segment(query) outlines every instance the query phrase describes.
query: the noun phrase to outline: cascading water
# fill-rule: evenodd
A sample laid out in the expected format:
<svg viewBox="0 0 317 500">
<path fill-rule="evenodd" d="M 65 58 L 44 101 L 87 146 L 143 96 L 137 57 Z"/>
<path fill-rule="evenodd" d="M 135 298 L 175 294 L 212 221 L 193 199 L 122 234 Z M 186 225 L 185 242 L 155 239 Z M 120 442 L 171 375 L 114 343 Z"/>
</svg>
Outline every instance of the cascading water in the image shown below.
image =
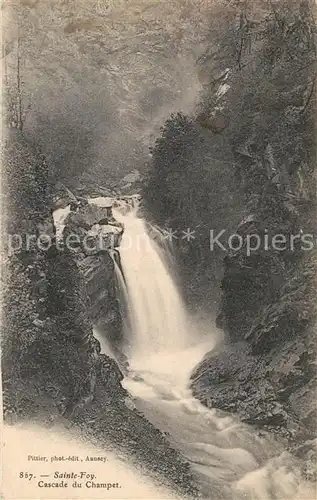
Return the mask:
<svg viewBox="0 0 317 500">
<path fill-rule="evenodd" d="M 132 333 L 130 355 L 131 360 L 142 359 L 142 363 L 150 354 L 161 355 L 168 354 L 186 346 L 189 340 L 188 324 L 186 320 L 185 308 L 175 285 L 160 254 L 157 243 L 148 236 L 144 220 L 137 217 L 134 209 L 124 216 L 116 215 L 124 223 L 125 229 L 120 247 L 121 262 L 129 297 Z"/>
<path fill-rule="evenodd" d="M 120 282 L 128 299 L 129 331 L 125 333 L 129 339 L 126 349 L 130 367 L 129 375 L 124 379 L 124 385 L 134 398 L 137 408 L 158 428 L 165 432 L 171 442 L 190 462 L 204 498 L 212 500 L 301 500 L 314 498 L 314 488 L 302 481 L 297 462 L 272 438 L 262 438 L 253 430 L 242 424 L 235 418 L 213 409 L 208 409 L 193 398 L 187 386 L 191 370 L 213 346 L 216 340 L 212 327 L 209 327 L 208 335 L 198 334 L 186 312 L 185 307 L 162 254 L 162 249 L 147 234 L 145 221 L 137 217 L 135 208 L 123 214 L 117 211 L 114 216 L 124 224 L 124 236 L 120 247 L 121 261 L 124 277 Z"/>
</svg>

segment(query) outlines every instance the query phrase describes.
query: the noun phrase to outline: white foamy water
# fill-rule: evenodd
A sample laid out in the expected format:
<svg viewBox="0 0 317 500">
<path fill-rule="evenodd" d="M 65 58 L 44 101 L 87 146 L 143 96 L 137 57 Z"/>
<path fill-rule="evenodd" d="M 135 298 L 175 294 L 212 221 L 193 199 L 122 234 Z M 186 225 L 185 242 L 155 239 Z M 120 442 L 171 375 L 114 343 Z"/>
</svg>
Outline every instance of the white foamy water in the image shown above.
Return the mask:
<svg viewBox="0 0 317 500">
<path fill-rule="evenodd" d="M 121 261 L 129 297 L 130 317 L 132 328 L 131 348 L 129 354 L 131 362 L 138 363 L 138 359 L 143 367 L 150 352 L 170 357 L 170 353 L 187 345 L 190 339 L 184 306 L 175 285 L 171 279 L 169 273 L 160 253 L 156 242 L 150 239 L 147 235 L 145 221 L 135 216 L 136 211 L 132 210 L 125 215 L 115 212 L 115 217 L 124 223 L 125 229 L 120 247 Z"/>
<path fill-rule="evenodd" d="M 125 334 L 131 338 L 127 350 L 130 366 L 130 375 L 124 379 L 124 385 L 135 399 L 135 404 L 154 425 L 165 432 L 172 444 L 189 460 L 200 487 L 203 498 L 217 500 L 302 500 L 315 498 L 315 487 L 302 481 L 296 461 L 272 438 L 260 438 L 255 431 L 239 422 L 238 418 L 205 407 L 192 397 L 188 384 L 191 370 L 213 346 L 217 340 L 217 334 L 210 324 L 207 336 L 196 330 L 187 314 L 179 292 L 170 274 L 161 249 L 147 234 L 145 222 L 133 210 L 126 214 L 115 213 L 116 218 L 124 223 L 125 230 L 120 250 L 122 267 L 125 279 L 122 283 L 127 289 L 131 330 Z"/>
<path fill-rule="evenodd" d="M 54 223 L 56 230 L 56 236 L 57 240 L 61 240 L 65 226 L 65 221 L 70 211 L 70 205 L 66 206 L 68 207 L 56 209 L 53 213 L 53 217 Z"/>
</svg>

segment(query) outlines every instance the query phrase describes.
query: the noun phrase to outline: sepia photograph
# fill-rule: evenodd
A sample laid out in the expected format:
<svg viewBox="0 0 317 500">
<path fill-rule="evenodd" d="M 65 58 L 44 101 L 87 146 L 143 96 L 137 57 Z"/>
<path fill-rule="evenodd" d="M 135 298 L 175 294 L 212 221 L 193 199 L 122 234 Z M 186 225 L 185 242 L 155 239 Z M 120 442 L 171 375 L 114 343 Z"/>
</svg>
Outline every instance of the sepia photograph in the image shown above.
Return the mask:
<svg viewBox="0 0 317 500">
<path fill-rule="evenodd" d="M 316 148 L 317 6 L 315 0 L 1 0 L 1 28 L 1 407 L 0 500 L 313 500 L 317 498 L 317 178 Z"/>
</svg>

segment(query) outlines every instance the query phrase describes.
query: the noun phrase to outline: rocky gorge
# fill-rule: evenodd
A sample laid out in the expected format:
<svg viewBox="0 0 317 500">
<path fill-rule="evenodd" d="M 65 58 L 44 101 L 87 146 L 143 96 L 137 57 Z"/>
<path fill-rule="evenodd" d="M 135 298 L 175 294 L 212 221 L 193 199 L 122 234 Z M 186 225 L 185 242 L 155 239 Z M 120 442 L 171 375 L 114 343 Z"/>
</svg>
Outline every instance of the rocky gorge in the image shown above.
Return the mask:
<svg viewBox="0 0 317 500">
<path fill-rule="evenodd" d="M 192 392 L 205 406 L 237 413 L 243 421 L 286 437 L 288 448 L 306 450 L 308 457 L 307 475 L 315 478 L 316 438 L 316 302 L 316 181 L 315 114 L 316 107 L 315 74 L 316 34 L 314 8 L 309 2 L 279 2 L 271 4 L 253 2 L 242 6 L 238 17 L 235 6 L 228 6 L 227 16 L 216 17 L 211 36 L 213 41 L 198 61 L 203 88 L 195 112 L 190 115 L 181 113 L 173 115 L 166 122 L 152 150 L 152 164 L 144 191 L 145 202 L 153 220 L 176 231 L 186 226 L 195 231 L 195 239 L 189 244 L 181 238 L 175 239 L 176 255 L 183 281 L 183 288 L 189 307 L 201 307 L 215 317 L 218 328 L 224 332 L 225 342 L 206 355 L 190 376 Z M 223 234 L 222 247 L 216 243 L 211 249 L 210 230 L 215 234 Z M 276 234 L 286 242 L 284 248 L 271 246 Z M 251 251 L 247 248 L 248 237 L 261 243 Z M 308 246 L 301 243 L 303 234 L 311 241 Z M 235 240 L 230 249 L 227 241 L 231 234 Z"/>
<path fill-rule="evenodd" d="M 2 363 L 5 422 L 9 425 L 31 420 L 51 430 L 58 424 L 76 429 L 85 439 L 126 456 L 140 469 L 178 492 L 182 498 L 200 496 L 195 468 L 209 468 L 218 499 L 232 498 L 213 470 L 234 478 L 246 469 L 231 469 L 231 457 L 222 470 L 223 457 L 240 448 L 252 470 L 261 464 L 244 449 L 245 428 L 254 430 L 255 437 L 271 435 L 300 460 L 304 479 L 316 480 L 316 278 L 316 240 L 315 89 L 316 26 L 311 1 L 245 2 L 216 2 L 210 11 L 208 2 L 175 2 L 182 12 L 157 4 L 146 6 L 144 0 L 112 7 L 98 21 L 74 15 L 74 1 L 61 2 L 54 16 L 44 0 L 30 5 L 23 1 L 23 48 L 37 63 L 26 68 L 26 101 L 31 98 L 39 73 L 43 88 L 50 86 L 51 72 L 56 80 L 47 100 L 39 100 L 21 125 L 11 116 L 2 151 L 4 185 L 2 204 L 4 212 Z M 124 338 L 124 299 L 118 278 L 124 281 L 119 250 L 126 232 L 123 223 L 114 217 L 113 209 L 125 211 L 135 196 L 142 197 L 142 213 L 150 240 L 163 241 L 164 248 L 154 250 L 156 267 L 144 257 L 127 263 L 148 273 L 145 285 L 157 287 L 139 294 L 145 317 L 159 304 L 167 315 L 156 314 L 143 330 L 148 338 L 163 337 L 166 320 L 173 315 L 155 272 L 158 268 L 173 292 L 175 308 L 186 319 L 182 305 L 193 315 L 207 317 L 209 341 L 220 331 L 224 341 L 205 350 L 186 380 L 190 393 L 171 388 L 168 378 L 160 378 L 154 406 L 151 382 L 144 382 L 147 373 L 135 374 L 132 384 L 140 384 L 149 399 L 133 398 L 124 385 L 129 377 L 129 361 L 121 349 Z M 33 29 L 33 15 L 42 15 L 53 41 L 62 36 L 55 49 L 65 54 L 65 67 L 48 58 L 51 49 L 46 40 L 43 52 Z M 224 231 L 243 243 L 235 248 L 211 248 L 210 231 Z M 87 93 L 82 90 L 82 73 L 67 63 L 80 52 L 89 63 L 82 72 L 93 87 Z M 288 243 L 283 249 L 261 244 L 250 252 L 245 241 L 271 241 L 275 235 L 282 235 Z M 108 101 L 104 94 L 100 108 L 94 89 L 105 80 L 116 114 L 108 110 Z M 240 437 L 215 418 L 219 412 L 225 422 L 239 422 Z M 55 107 L 54 91 L 66 83 L 65 113 L 62 98 Z M 186 320 L 167 332 L 188 334 Z M 160 249 L 170 261 L 167 266 L 177 288 L 158 257 Z M 163 105 L 155 101 L 154 112 L 147 102 L 153 96 L 162 95 Z M 8 40 L 8 62 L 14 63 L 15 52 Z M 116 52 L 125 74 L 122 84 L 116 60 Z M 142 74 L 149 85 L 142 100 Z M 130 25 L 126 19 L 129 8 L 135 8 Z M 131 28 L 126 34 L 120 15 Z M 11 115 L 17 114 L 13 94 L 12 103 Z M 176 98 L 178 80 L 183 93 Z M 144 39 L 145 54 L 138 51 Z M 158 84 L 149 70 L 153 65 Z M 108 39 L 110 51 L 102 52 Z M 148 54 L 147 67 L 140 60 Z M 168 59 L 172 42 L 173 61 Z M 169 359 L 165 371 L 176 361 Z M 191 339 L 201 334 L 199 326 Z M 191 363 L 180 358 L 184 368 Z M 77 4 L 85 12 L 85 2 Z"/>
<path fill-rule="evenodd" d="M 4 415 L 6 424 L 12 425 L 31 420 L 47 429 L 59 425 L 72 426 L 84 439 L 120 453 L 129 458 L 137 469 L 145 470 L 161 484 L 171 487 L 185 497 L 194 495 L 196 488 L 189 466 L 186 461 L 169 443 L 165 436 L 137 411 L 128 393 L 121 385 L 123 375 L 117 363 L 105 354 L 101 354 L 100 344 L 93 334 L 93 325 L 102 328 L 114 350 L 120 343 L 122 324 L 115 283 L 114 261 L 111 254 L 119 243 L 118 236 L 123 230 L 109 212 L 109 207 L 101 208 L 66 193 L 56 201 L 56 191 L 45 193 L 40 213 L 37 218 L 33 211 L 33 198 L 15 196 L 18 181 L 24 184 L 25 178 L 18 173 L 24 170 L 25 161 L 31 162 L 32 167 L 28 174 L 28 188 L 32 187 L 32 173 L 45 168 L 43 157 L 30 147 L 19 132 L 13 131 L 7 139 L 4 157 L 7 168 L 7 206 L 11 207 L 7 220 L 7 229 L 21 233 L 23 228 L 40 235 L 43 230 L 52 237 L 52 245 L 44 250 L 34 244 L 32 248 L 6 248 L 5 272 L 2 276 L 5 302 L 4 309 L 5 315 L 2 358 Z M 65 233 L 79 236 L 72 248 L 58 246 L 62 226 L 56 224 L 56 210 L 71 205 L 77 207 L 67 215 L 63 229 Z M 105 230 L 102 249 L 89 250 L 81 244 L 85 235 L 95 242 L 96 233 L 90 231 L 99 221 Z M 9 176 L 14 173 L 14 183 Z M 114 239 L 109 240 L 110 232 Z"/>
</svg>

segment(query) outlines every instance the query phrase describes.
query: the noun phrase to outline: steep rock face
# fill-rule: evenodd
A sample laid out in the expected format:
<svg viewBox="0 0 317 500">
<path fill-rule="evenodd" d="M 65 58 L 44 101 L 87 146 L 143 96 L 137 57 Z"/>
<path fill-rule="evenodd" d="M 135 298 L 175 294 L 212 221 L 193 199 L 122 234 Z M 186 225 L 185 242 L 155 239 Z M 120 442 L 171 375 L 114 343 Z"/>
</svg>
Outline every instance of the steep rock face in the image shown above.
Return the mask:
<svg viewBox="0 0 317 500">
<path fill-rule="evenodd" d="M 315 262 L 305 262 L 304 266 L 296 273 L 296 277 L 284 286 L 289 289 L 288 294 L 283 288 L 280 300 L 264 309 L 262 317 L 255 318 L 254 325 L 240 341 L 235 340 L 207 354 L 191 376 L 193 393 L 207 405 L 238 412 L 243 421 L 256 424 L 288 429 L 289 435 L 301 439 L 307 438 L 316 432 L 315 427 L 316 410 L 313 398 L 313 389 L 316 382 L 315 349 L 316 335 L 312 318 L 311 306 L 316 292 Z"/>
<path fill-rule="evenodd" d="M 79 267 L 83 273 L 86 284 L 87 293 L 89 297 L 91 306 L 90 308 L 92 317 L 94 322 L 97 323 L 103 318 L 107 317 L 109 310 L 114 308 L 116 301 L 114 274 L 114 264 L 112 259 L 108 252 L 104 252 L 96 255 L 86 257 L 79 262 Z"/>
<path fill-rule="evenodd" d="M 63 241 L 78 236 L 78 244 L 72 247 L 71 253 L 78 269 L 83 279 L 89 305 L 89 315 L 92 322 L 107 339 L 114 348 L 118 347 L 122 338 L 122 318 L 119 301 L 117 297 L 115 270 L 114 260 L 111 254 L 115 254 L 116 248 L 120 245 L 123 229 L 121 225 L 113 218 L 112 211 L 109 207 L 101 207 L 95 204 L 86 203 L 68 214 L 64 223 L 65 227 L 60 237 Z"/>
<path fill-rule="evenodd" d="M 289 9 L 281 0 L 275 7 L 256 4 L 241 12 L 240 18 L 233 16 L 234 35 L 228 34 L 230 42 L 226 56 L 221 61 L 220 56 L 224 48 L 223 40 L 208 58 L 205 69 L 207 77 L 197 121 L 213 133 L 225 135 L 230 141 L 234 156 L 237 181 L 244 195 L 244 209 L 240 223 L 236 228 L 233 248 L 226 248 L 224 259 L 224 274 L 221 284 L 222 291 L 221 308 L 217 323 L 227 334 L 228 344 L 207 355 L 192 375 L 192 387 L 194 394 L 206 404 L 238 412 L 244 421 L 286 432 L 298 442 L 316 433 L 313 391 L 316 381 L 315 355 L 316 321 L 316 258 L 313 241 L 315 231 L 316 213 L 314 157 L 315 149 L 313 136 L 315 104 L 313 64 L 315 49 L 314 40 L 315 26 L 310 3 L 305 1 Z M 277 235 L 278 243 L 272 239 Z"/>
<path fill-rule="evenodd" d="M 316 312 L 315 299 L 317 290 L 316 279 L 316 255 L 310 255 L 302 262 L 299 268 L 296 267 L 286 280 L 275 300 L 259 309 L 248 329 L 239 330 L 239 322 L 234 330 L 234 317 L 228 315 L 230 327 L 227 343 L 207 354 L 191 375 L 191 387 L 194 395 L 206 406 L 236 412 L 242 421 L 275 432 L 287 438 L 290 449 L 304 459 L 303 471 L 307 478 L 316 480 L 316 440 L 311 441 L 312 437 L 316 438 L 316 403 L 314 398 L 317 381 L 316 358 Z M 221 318 L 222 325 L 226 319 L 228 312 L 222 312 Z M 247 320 L 249 311 L 247 301 L 245 307 Z M 226 301 L 235 300 L 225 295 Z M 252 304 L 253 297 L 249 297 L 249 304 Z M 246 295 L 247 290 L 242 289 L 241 293 Z M 254 293 L 250 287 L 249 292 Z"/>
</svg>

